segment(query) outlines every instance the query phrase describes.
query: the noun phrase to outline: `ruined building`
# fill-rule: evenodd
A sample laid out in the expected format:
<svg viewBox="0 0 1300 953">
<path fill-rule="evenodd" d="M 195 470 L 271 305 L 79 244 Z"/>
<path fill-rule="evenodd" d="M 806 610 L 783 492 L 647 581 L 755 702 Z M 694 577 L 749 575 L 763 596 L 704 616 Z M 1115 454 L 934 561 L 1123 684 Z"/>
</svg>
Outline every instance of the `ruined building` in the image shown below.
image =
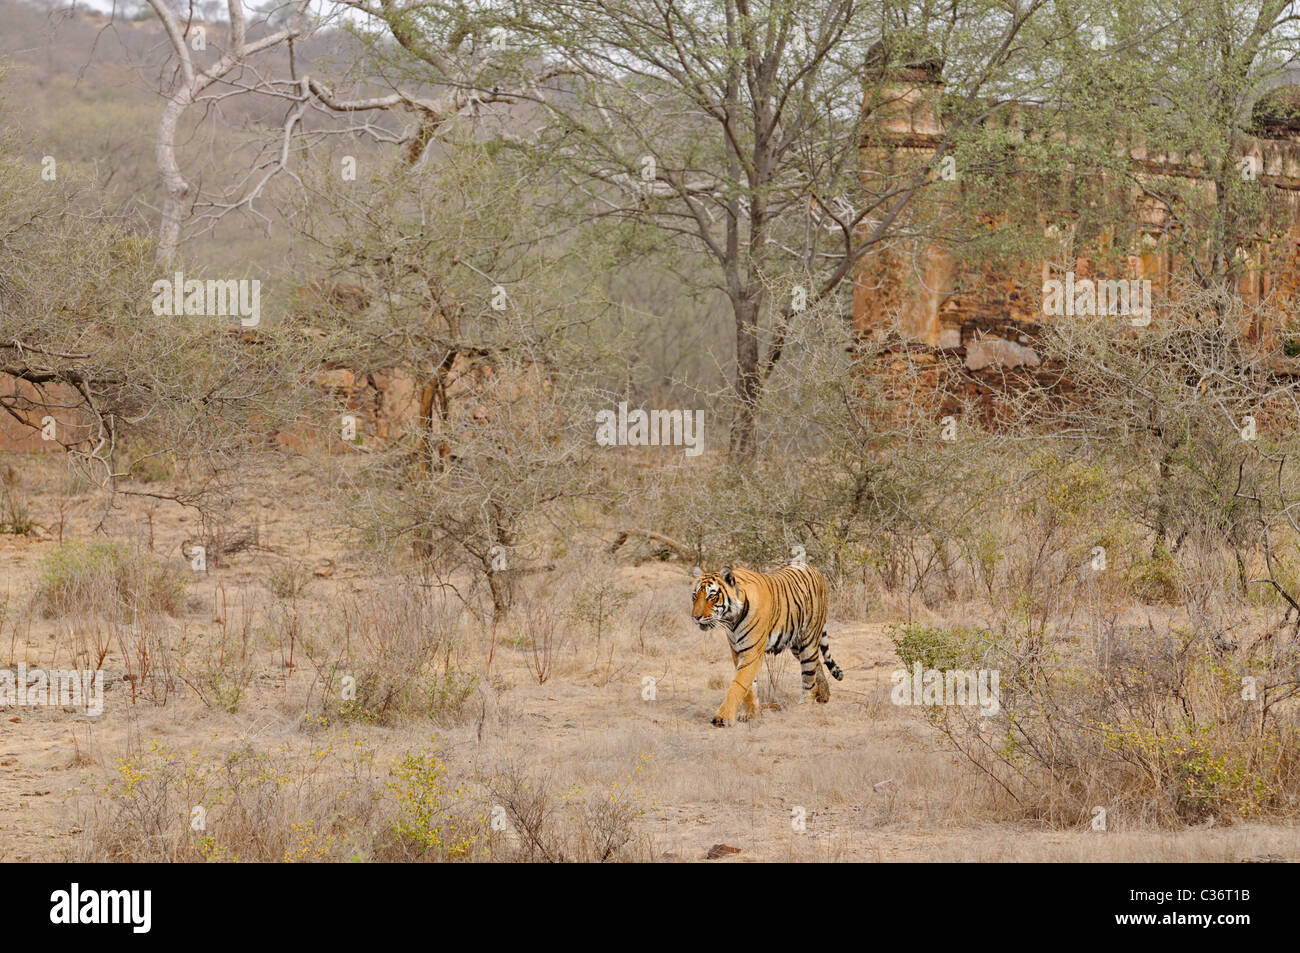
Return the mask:
<svg viewBox="0 0 1300 953">
<path fill-rule="evenodd" d="M 1006 162 L 1005 191 L 973 194 L 954 158 L 930 167 L 946 135 L 941 62 L 917 56 L 866 95 L 867 131 L 861 146 L 862 185 L 867 196 L 880 196 L 919 172 L 930 181 L 905 213 L 899 237 L 864 257 L 854 282 L 854 328 L 859 340 L 885 346 L 883 365 L 888 373 L 948 384 L 955 378 L 967 398 L 994 398 L 1012 376 L 1024 383 L 1047 374 L 1035 345 L 1037 330 L 1053 321 L 1074 320 L 1075 295 L 1093 319 L 1124 321 L 1136 330 L 1156 321 L 1191 279 L 1187 248 L 1202 248 L 1202 236 L 1190 233 L 1199 221 L 1182 206 L 1212 207 L 1216 193 L 1206 162 L 1196 155 L 1151 153 L 1141 145 L 1111 148 L 1128 150 L 1126 176 L 1050 174 L 1026 167 L 1025 154 L 1041 156 L 1043 150 L 1021 149 L 1034 135 L 1034 112 L 1023 108 L 993 113 L 985 128 Z M 1240 179 L 1259 189 L 1246 240 L 1235 249 L 1241 335 L 1266 347 L 1282 347 L 1300 335 L 1300 76 L 1290 76 L 1257 103 L 1237 160 Z M 1079 235 L 1077 209 L 1109 202 L 1110 226 Z M 995 256 L 970 236 L 999 227 L 1008 238 Z M 1015 255 L 1016 237 L 1032 237 L 1033 254 Z M 1160 196 L 1180 196 L 1173 210 Z"/>
</svg>

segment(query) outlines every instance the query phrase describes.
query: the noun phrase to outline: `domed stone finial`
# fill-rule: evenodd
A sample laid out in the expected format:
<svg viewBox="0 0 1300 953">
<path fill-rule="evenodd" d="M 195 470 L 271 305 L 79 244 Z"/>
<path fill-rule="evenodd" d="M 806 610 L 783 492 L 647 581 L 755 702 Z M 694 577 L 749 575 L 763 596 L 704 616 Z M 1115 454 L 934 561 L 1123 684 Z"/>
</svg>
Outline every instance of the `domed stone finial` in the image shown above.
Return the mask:
<svg viewBox="0 0 1300 953">
<path fill-rule="evenodd" d="M 868 76 L 875 79 L 902 79 L 918 82 L 942 83 L 943 60 L 937 48 L 928 39 L 912 31 L 905 31 L 886 36 L 872 44 L 866 55 L 865 66 Z"/>
<path fill-rule="evenodd" d="M 1273 138 L 1286 138 L 1300 135 L 1300 84 L 1287 84 L 1275 88 L 1264 94 L 1255 105 L 1252 111 L 1251 124 L 1254 130 L 1264 137 Z"/>
</svg>

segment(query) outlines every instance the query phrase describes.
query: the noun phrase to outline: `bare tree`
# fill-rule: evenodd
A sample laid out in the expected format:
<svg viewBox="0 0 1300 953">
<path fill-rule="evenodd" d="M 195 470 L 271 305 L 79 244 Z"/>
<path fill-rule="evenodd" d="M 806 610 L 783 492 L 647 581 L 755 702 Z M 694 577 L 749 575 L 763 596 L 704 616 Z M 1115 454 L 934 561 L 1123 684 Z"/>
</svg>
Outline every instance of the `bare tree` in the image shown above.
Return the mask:
<svg viewBox="0 0 1300 953">
<path fill-rule="evenodd" d="M 572 184 L 568 210 L 589 223 L 649 225 L 689 253 L 705 255 L 714 268 L 712 280 L 729 301 L 736 329 L 734 450 L 745 456 L 754 448 L 756 406 L 765 382 L 784 352 L 789 326 L 810 303 L 840 293 L 861 259 L 898 232 L 903 211 L 934 177 L 931 161 L 863 203 L 859 193 L 859 147 L 863 125 L 863 77 L 887 87 L 893 68 L 925 48 L 952 59 L 965 108 L 932 158 L 937 161 L 987 107 L 975 104 L 982 91 L 1014 77 L 1015 39 L 1042 4 L 1037 0 L 1010 10 L 993 3 L 940 10 L 923 3 L 876 6 L 837 0 L 811 12 L 784 0 L 758 4 L 728 0 L 691 6 L 668 0 L 564 0 L 541 11 L 513 2 L 469 8 L 457 3 L 347 0 L 347 4 L 388 29 L 408 63 L 426 82 L 468 94 L 475 103 L 532 104 L 534 121 L 502 130 L 503 137 L 563 170 Z M 866 50 L 877 41 L 877 69 L 865 71 Z M 403 70 L 398 56 L 390 70 Z"/>
<path fill-rule="evenodd" d="M 205 68 L 196 67 L 190 44 L 200 45 L 191 32 L 191 23 L 182 23 L 177 14 L 162 0 L 147 0 L 161 21 L 177 63 L 176 74 L 167 93 L 157 132 L 156 156 L 165 191 L 156 255 L 157 261 L 164 263 L 173 260 L 179 246 L 187 200 L 193 201 L 192 188 L 182 172 L 176 153 L 176 141 L 182 116 L 193 106 L 226 92 L 212 89 L 223 83 L 237 89 L 250 58 L 281 44 L 287 44 L 302 33 L 309 0 L 297 0 L 287 27 L 250 40 L 243 0 L 228 0 L 229 23 L 228 44 L 216 62 Z M 278 162 L 260 178 L 235 205 L 251 205 L 273 173 L 284 167 L 286 156 L 283 152 Z M 285 122 L 286 140 L 301 118 L 303 108 L 300 104 L 291 110 Z M 206 47 L 206 37 L 200 46 Z"/>
<path fill-rule="evenodd" d="M 457 85 L 434 90 L 418 78 L 407 81 L 380 76 L 376 81 L 392 90 L 381 95 L 341 96 L 329 78 L 302 71 L 296 47 L 305 40 L 326 37 L 342 43 L 347 37 L 333 16 L 313 20 L 308 0 L 295 0 L 250 24 L 244 0 L 227 0 L 228 21 L 224 48 L 210 65 L 203 66 L 195 53 L 208 48 L 207 24 L 194 24 L 192 14 L 184 19 L 163 0 L 147 0 L 163 25 L 175 65 L 162 90 L 164 104 L 156 136 L 156 161 L 165 190 L 156 256 L 160 263 L 172 261 L 185 238 L 201 234 L 232 213 L 243 211 L 270 225 L 270 218 L 258 208 L 272 179 L 281 174 L 297 180 L 293 167 L 295 140 L 303 136 L 306 116 L 323 115 L 329 126 L 312 134 L 359 135 L 402 148 L 408 162 L 416 162 L 445 123 L 459 116 L 472 116 L 487 103 L 511 101 L 507 95 Z M 284 105 L 283 119 L 237 181 L 202 192 L 185 173 L 177 145 L 185 115 L 194 109 L 202 114 L 199 122 L 210 121 L 228 99 L 253 95 Z M 360 117 L 391 114 L 413 117 L 400 135 L 383 123 Z"/>
</svg>

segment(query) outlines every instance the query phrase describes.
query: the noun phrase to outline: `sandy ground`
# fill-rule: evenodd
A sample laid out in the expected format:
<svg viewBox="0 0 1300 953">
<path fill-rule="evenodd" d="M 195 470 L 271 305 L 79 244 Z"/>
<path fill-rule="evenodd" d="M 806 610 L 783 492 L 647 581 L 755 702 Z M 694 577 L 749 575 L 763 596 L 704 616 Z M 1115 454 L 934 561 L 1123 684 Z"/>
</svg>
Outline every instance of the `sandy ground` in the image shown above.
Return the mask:
<svg viewBox="0 0 1300 953">
<path fill-rule="evenodd" d="M 1181 860 L 1233 861 L 1264 856 L 1300 860 L 1300 826 L 1251 823 L 1173 831 L 1135 829 L 1113 816 L 1108 831 L 1047 829 L 1003 820 L 988 793 L 913 711 L 889 703 L 889 674 L 899 664 L 880 620 L 831 617 L 831 651 L 846 673 L 827 705 L 796 706 L 798 667 L 788 656 L 769 662 L 759 682 L 761 702 L 771 705 L 756 722 L 719 730 L 708 723 L 732 671 L 724 635 L 696 630 L 688 618 L 691 577 L 682 566 L 649 563 L 608 567 L 612 583 L 639 599 L 599 649 L 575 629 L 558 653 L 553 677 L 539 685 L 511 631 L 464 647 L 465 663 L 483 676 L 465 717 L 444 725 L 334 726 L 325 732 L 362 738 L 390 756 L 431 743 L 435 733 L 451 771 L 471 772 L 508 758 L 524 758 L 569 785 L 622 785 L 643 812 L 637 826 L 659 859 L 698 860 L 716 843 L 741 849 L 718 862 L 797 859 L 878 861 Z M 129 684 L 112 685 L 101 718 L 50 708 L 0 708 L 0 860 L 57 860 L 70 855 L 87 813 L 125 753 L 157 740 L 178 749 L 221 751 L 248 741 L 270 748 L 304 749 L 322 740 L 303 731 L 304 700 L 315 675 L 307 665 L 287 670 L 280 653 L 263 647 L 248 696 L 233 714 L 209 706 L 182 685 L 163 707 L 131 698 Z M 229 605 L 251 593 L 266 602 L 269 567 L 294 560 L 314 573 L 303 604 L 324 612 L 341 593 L 377 582 L 342 544 L 306 527 L 323 527 L 327 508 L 288 479 L 243 503 L 239 518 L 259 523 L 260 549 L 242 552 L 191 581 L 186 610 L 170 623 L 198 640 L 215 630 L 223 591 Z M 47 667 L 71 667 L 76 621 L 42 619 L 27 609 L 42 558 L 55 547 L 59 509 L 65 538 L 85 538 L 100 514 L 92 497 L 51 491 L 61 465 L 30 465 L 19 481 L 42 528 L 35 536 L 0 536 L 0 593 L 9 595 L 0 635 L 0 666 L 11 657 Z M 182 567 L 181 543 L 196 534 L 194 516 L 179 508 L 133 498 L 112 516 L 108 528 Z M 111 652 L 103 666 L 110 676 L 123 670 L 123 659 Z M 643 698 L 647 675 L 655 680 L 654 699 Z"/>
</svg>

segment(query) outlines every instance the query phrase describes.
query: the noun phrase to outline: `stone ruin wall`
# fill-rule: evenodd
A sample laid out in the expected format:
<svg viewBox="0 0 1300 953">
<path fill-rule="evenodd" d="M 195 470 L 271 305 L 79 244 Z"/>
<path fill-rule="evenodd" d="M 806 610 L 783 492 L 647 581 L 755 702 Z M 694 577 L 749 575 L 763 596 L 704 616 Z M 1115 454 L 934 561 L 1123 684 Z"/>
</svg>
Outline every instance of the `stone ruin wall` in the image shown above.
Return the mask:
<svg viewBox="0 0 1300 953">
<path fill-rule="evenodd" d="M 996 269 L 935 242 L 904 250 L 892 246 L 866 257 L 854 277 L 853 326 L 857 339 L 885 346 L 879 362 L 868 372 L 885 374 L 888 393 L 928 414 L 958 414 L 971 405 L 985 423 L 1001 418 L 1002 403 L 1029 386 L 1065 393 L 1071 389 L 1058 368 L 1045 367 L 1033 344 L 1035 334 L 1047 321 L 1079 319 L 1043 315 L 1043 282 L 1063 271 L 1045 260 L 1027 260 Z M 1244 315 L 1239 331 L 1247 338 L 1270 347 L 1279 345 L 1282 328 L 1265 322 L 1263 304 L 1270 313 L 1300 317 L 1300 130 L 1286 129 L 1246 138 L 1243 155 L 1254 156 L 1258 184 L 1266 190 L 1263 230 L 1278 237 L 1242 250 L 1247 266 L 1238 286 Z M 861 149 L 864 188 L 869 189 L 878 169 L 897 176 L 926 166 L 944 137 L 944 127 L 936 106 L 943 86 L 932 69 L 902 70 L 883 103 L 868 104 L 880 119 Z M 1168 213 L 1150 202 L 1134 202 L 1131 211 L 1145 233 L 1140 253 L 1124 256 L 1126 274 L 1116 274 L 1086 249 L 1073 257 L 1076 277 L 1150 279 L 1153 301 L 1159 302 L 1177 279 L 1178 256 L 1159 235 Z M 1139 173 L 1157 185 L 1163 178 L 1191 179 L 1211 197 L 1214 189 L 1197 161 L 1182 156 L 1150 155 L 1135 149 L 1131 158 Z M 930 207 L 941 214 L 952 210 Z"/>
<path fill-rule="evenodd" d="M 549 370 L 532 362 L 505 368 L 485 358 L 458 353 L 433 383 L 427 374 L 401 365 L 368 371 L 339 362 L 327 362 L 315 377 L 316 386 L 334 399 L 339 416 L 353 414 L 362 441 L 374 440 L 383 445 L 417 430 L 437 439 L 465 428 L 492 422 L 495 407 L 540 404 L 539 396 L 550 392 Z M 70 385 L 55 383 L 38 386 L 0 372 L 0 452 L 64 452 L 64 445 L 87 448 L 96 439 L 97 428 L 91 415 L 78 407 L 80 397 Z M 323 288 L 314 285 L 298 289 L 290 309 L 290 315 L 305 336 L 323 338 L 326 333 L 310 324 L 326 304 L 341 313 L 358 313 L 373 306 L 370 296 L 361 286 L 336 284 Z M 280 430 L 274 435 L 278 445 L 295 452 L 321 446 L 336 454 L 352 450 L 342 441 L 341 428 L 305 424 Z M 59 441 L 43 439 L 41 422 L 47 415 L 54 418 Z M 231 333 L 247 346 L 256 346 L 256 330 L 231 328 Z"/>
</svg>

